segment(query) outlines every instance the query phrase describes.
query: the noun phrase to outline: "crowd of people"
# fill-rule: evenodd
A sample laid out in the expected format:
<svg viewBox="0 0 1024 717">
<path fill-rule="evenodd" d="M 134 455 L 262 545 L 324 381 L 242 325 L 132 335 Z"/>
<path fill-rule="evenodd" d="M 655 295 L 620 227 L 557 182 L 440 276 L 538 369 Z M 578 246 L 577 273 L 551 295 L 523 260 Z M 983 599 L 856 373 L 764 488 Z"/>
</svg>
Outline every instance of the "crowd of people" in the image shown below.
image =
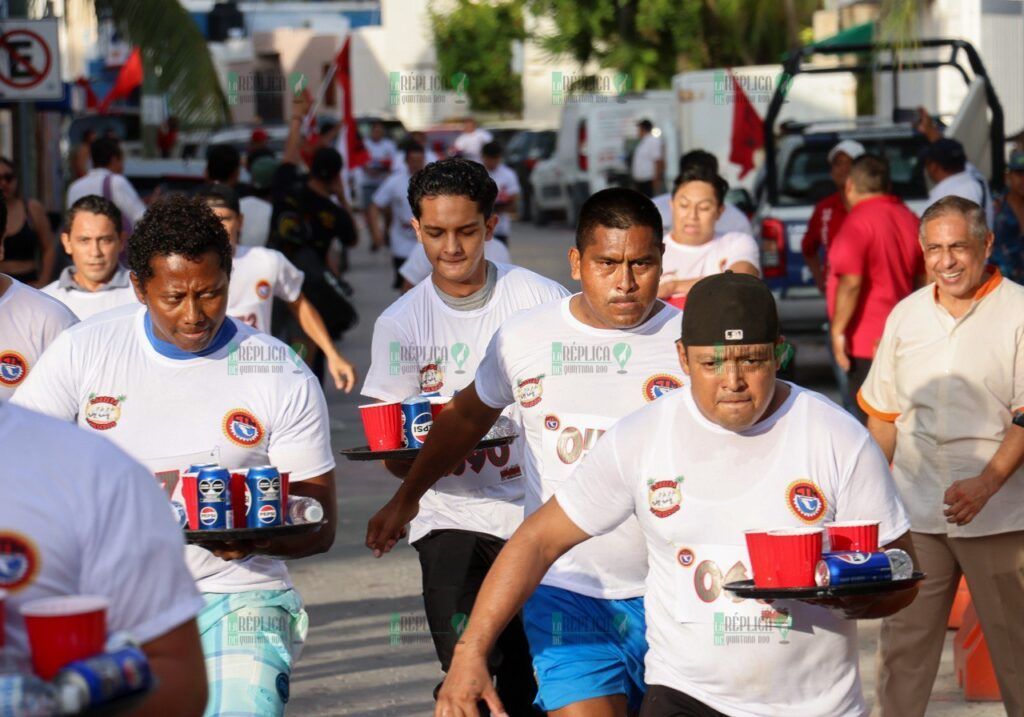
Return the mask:
<svg viewBox="0 0 1024 717">
<path fill-rule="evenodd" d="M 513 263 L 508 250 L 519 185 L 490 134 L 468 121 L 451 158 L 438 159 L 414 136 L 397 147 L 377 125 L 365 142 L 372 161 L 359 186 L 371 249 L 391 252 L 397 298 L 374 322 L 370 364 L 359 392 L 370 401 L 393 402 L 420 395 L 450 397 L 414 460 L 387 460 L 384 468 L 402 480 L 392 498 L 368 521 L 365 544 L 380 558 L 406 537 L 419 557 L 425 612 L 444 679 L 434 689 L 437 717 L 490 714 L 671 717 L 867 714 L 858 666 L 857 619 L 882 618 L 876 704 L 885 716 L 924 715 L 941 656 L 947 615 L 961 574 L 970 586 L 1008 715 L 1024 714 L 1024 472 L 1024 289 L 1020 284 L 1024 153 L 1009 157 L 1006 194 L 994 198 L 959 146 L 922 120 L 933 202 L 919 219 L 891 192 L 888 162 L 848 139 L 828 153 L 837 192 L 818 203 L 802 244 L 810 270 L 827 297 L 832 352 L 846 408 L 777 375 L 789 353 L 748 218 L 729 203 L 715 157 L 698 149 L 682 155 L 671 191 L 658 195 L 664 163 L 644 125 L 633 174 L 643 187 L 599 190 L 581 206 L 568 261 L 578 292 Z M 37 597 L 89 593 L 109 598 L 109 629 L 131 633 L 149 656 L 158 683 L 137 715 L 282 715 L 289 699 L 290 676 L 311 625 L 283 561 L 326 552 L 333 543 L 339 505 L 323 379 L 352 392 L 358 371 L 334 346 L 355 317 L 344 272 L 359 231 L 342 182 L 342 157 L 331 146 L 304 144 L 300 97 L 283 155 L 247 157 L 251 187 L 240 183 L 242 156 L 227 144 L 209 148 L 206 184 L 191 196 L 171 194 L 145 205 L 120 173 L 122 153 L 109 137 L 91 141 L 91 165 L 71 187 L 59 242 L 72 264 L 54 276 L 54 256 L 27 248 L 49 242 L 38 206 L 18 196 L 13 164 L 0 158 L 0 424 L 14 449 L 0 480 L 10 498 L 0 509 L 0 551 L 19 571 L 1 570 L 7 651 L 23 660 L 29 647 L 18 607 Z M 722 585 L 751 575 L 743 532 L 765 526 L 798 528 L 845 520 L 878 520 L 880 545 L 907 551 L 927 577 L 918 589 L 833 600 L 762 602 L 734 599 Z M 291 494 L 315 498 L 325 509 L 325 528 L 303 536 L 186 545 L 167 505 L 187 466 L 211 462 L 237 468 L 272 464 L 290 473 Z M 499 448 L 475 449 L 499 419 L 514 422 L 521 437 Z M 237 361 L 289 362 L 286 371 L 238 372 Z M 767 640 L 725 640 L 722 630 L 765 635 Z M 452 622 L 469 614 L 464 633 Z"/>
</svg>

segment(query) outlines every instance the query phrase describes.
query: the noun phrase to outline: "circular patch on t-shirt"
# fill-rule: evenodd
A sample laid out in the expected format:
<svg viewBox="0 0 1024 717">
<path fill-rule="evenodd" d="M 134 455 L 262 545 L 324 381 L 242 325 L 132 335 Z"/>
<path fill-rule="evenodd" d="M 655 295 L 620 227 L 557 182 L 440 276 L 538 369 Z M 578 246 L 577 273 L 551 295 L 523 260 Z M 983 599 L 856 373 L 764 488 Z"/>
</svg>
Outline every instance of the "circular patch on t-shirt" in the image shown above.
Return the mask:
<svg viewBox="0 0 1024 717">
<path fill-rule="evenodd" d="M 227 438 L 237 445 L 244 447 L 253 447 L 260 443 L 265 432 L 259 420 L 247 410 L 236 408 L 226 414 L 223 421 L 223 431 Z"/>
<path fill-rule="evenodd" d="M 681 387 L 682 383 L 679 379 L 672 375 L 668 374 L 657 374 L 648 378 L 645 382 L 643 388 L 644 399 L 649 402 L 653 401 L 672 391 Z"/>
<path fill-rule="evenodd" d="M 544 423 L 545 428 L 552 431 L 557 431 L 560 427 L 560 420 L 557 415 L 551 414 L 545 416 Z"/>
<path fill-rule="evenodd" d="M 807 523 L 815 523 L 820 520 L 825 513 L 827 506 L 826 500 L 816 485 L 806 480 L 792 482 L 787 489 L 787 505 L 796 517 Z"/>
<path fill-rule="evenodd" d="M 256 285 L 256 292 L 258 297 L 262 300 L 270 299 L 272 286 L 267 280 L 260 280 Z"/>
<path fill-rule="evenodd" d="M 695 556 L 691 549 L 684 547 L 677 552 L 677 561 L 679 565 L 685 568 L 689 568 L 694 564 Z"/>
<path fill-rule="evenodd" d="M 11 350 L 0 352 L 0 384 L 11 387 L 18 386 L 28 374 L 28 364 L 25 358 L 19 353 Z"/>
<path fill-rule="evenodd" d="M 39 569 L 39 553 L 32 541 L 17 532 L 0 532 L 0 589 L 12 592 L 17 591 L 25 587 L 33 580 Z"/>
</svg>

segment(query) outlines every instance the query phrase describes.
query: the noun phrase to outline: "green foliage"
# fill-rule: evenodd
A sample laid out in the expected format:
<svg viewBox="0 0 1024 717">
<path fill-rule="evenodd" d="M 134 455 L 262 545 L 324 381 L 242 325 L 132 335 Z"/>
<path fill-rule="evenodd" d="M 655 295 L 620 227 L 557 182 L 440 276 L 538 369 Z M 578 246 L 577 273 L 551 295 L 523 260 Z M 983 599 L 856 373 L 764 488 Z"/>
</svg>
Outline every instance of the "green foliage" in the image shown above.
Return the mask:
<svg viewBox="0 0 1024 717">
<path fill-rule="evenodd" d="M 178 0 L 161 0 L 157 2 L 140 2 L 136 0 L 95 0 L 98 8 L 108 8 L 118 27 L 130 43 L 142 48 L 144 69 L 155 74 L 160 91 L 167 95 L 170 112 L 183 127 L 216 126 L 227 122 L 229 115 L 227 100 L 220 85 L 206 41 L 196 24 Z"/>
<path fill-rule="evenodd" d="M 821 6 L 820 0 L 526 0 L 527 7 L 533 15 L 552 18 L 556 31 L 539 38 L 542 47 L 554 55 L 566 54 L 581 65 L 593 60 L 600 66 L 629 74 L 635 90 L 670 86 L 672 76 L 681 70 L 778 62 L 785 52 L 801 44 L 801 36 L 810 26 L 812 13 Z"/>
<path fill-rule="evenodd" d="M 930 4 L 930 0 L 883 0 L 880 10 L 879 18 L 880 40 L 889 42 L 904 43 L 913 45 L 919 37 L 918 32 L 918 15 L 923 5 Z"/>
<path fill-rule="evenodd" d="M 511 71 L 513 41 L 523 41 L 526 37 L 521 0 L 493 3 L 458 0 L 453 11 L 442 13 L 431 7 L 430 18 L 440 72 L 445 79 L 465 75 L 465 86 L 474 111 L 520 113 L 523 105 L 521 75 Z"/>
</svg>

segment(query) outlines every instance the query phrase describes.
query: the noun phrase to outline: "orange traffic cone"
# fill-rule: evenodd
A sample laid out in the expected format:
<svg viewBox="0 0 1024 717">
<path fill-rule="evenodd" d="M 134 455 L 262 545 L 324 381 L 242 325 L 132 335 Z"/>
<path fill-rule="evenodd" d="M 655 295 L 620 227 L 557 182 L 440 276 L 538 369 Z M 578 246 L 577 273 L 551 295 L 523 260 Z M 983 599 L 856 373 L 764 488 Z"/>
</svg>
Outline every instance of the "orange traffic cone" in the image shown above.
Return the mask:
<svg viewBox="0 0 1024 717">
<path fill-rule="evenodd" d="M 963 621 L 954 640 L 954 665 L 958 682 L 964 691 L 964 698 L 968 701 L 1001 701 L 1001 695 L 996 679 L 989 651 L 982 630 L 972 603 L 969 600 L 963 614 Z"/>
<path fill-rule="evenodd" d="M 953 605 L 950 612 L 947 625 L 948 629 L 957 629 L 961 627 L 965 609 L 970 602 L 970 595 L 965 578 L 961 577 Z"/>
</svg>

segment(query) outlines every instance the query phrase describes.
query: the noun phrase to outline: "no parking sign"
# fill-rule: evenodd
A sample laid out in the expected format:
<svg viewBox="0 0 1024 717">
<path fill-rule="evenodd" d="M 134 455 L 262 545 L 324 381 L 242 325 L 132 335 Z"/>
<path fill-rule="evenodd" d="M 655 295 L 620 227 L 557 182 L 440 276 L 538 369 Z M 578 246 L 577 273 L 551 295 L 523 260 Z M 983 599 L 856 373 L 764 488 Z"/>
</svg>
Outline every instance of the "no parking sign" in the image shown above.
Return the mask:
<svg viewBox="0 0 1024 717">
<path fill-rule="evenodd" d="M 34 20 L 6 19 L 0 22 L 0 100 L 60 100 L 63 96 L 63 86 L 61 81 L 58 36 L 58 21 L 54 19 Z"/>
</svg>

